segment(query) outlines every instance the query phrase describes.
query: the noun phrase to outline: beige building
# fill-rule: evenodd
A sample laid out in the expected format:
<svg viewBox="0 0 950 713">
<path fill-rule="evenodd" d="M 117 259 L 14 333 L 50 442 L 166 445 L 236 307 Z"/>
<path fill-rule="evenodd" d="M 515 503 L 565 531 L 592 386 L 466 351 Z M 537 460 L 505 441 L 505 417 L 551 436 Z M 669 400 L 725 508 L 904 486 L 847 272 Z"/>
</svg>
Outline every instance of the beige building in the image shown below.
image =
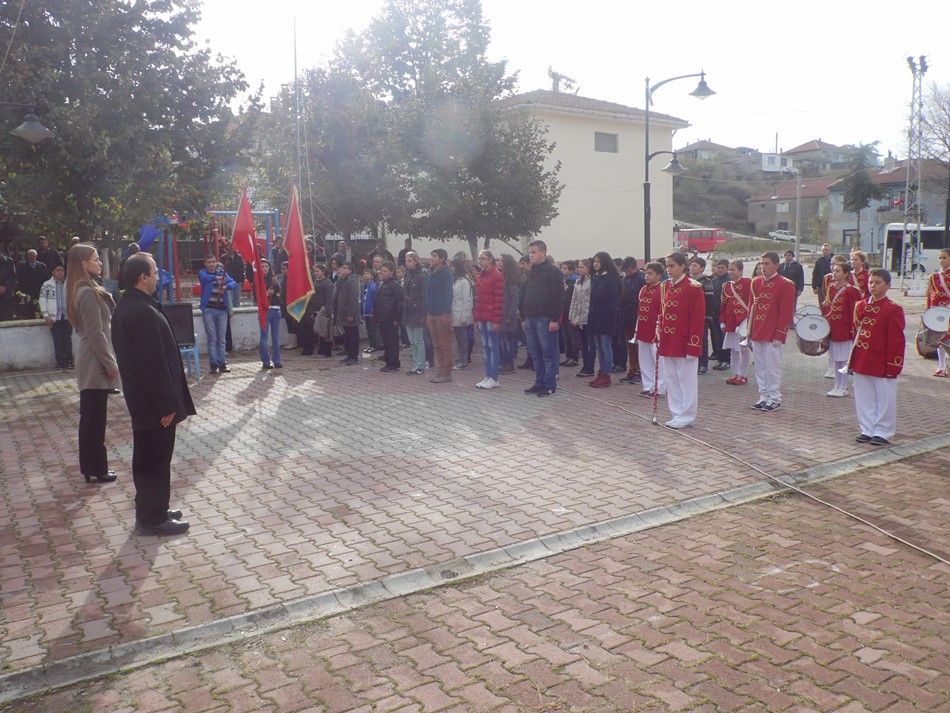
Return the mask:
<svg viewBox="0 0 950 713">
<path fill-rule="evenodd" d="M 562 163 L 558 179 L 564 186 L 558 205 L 558 217 L 537 236 L 548 244 L 549 252 L 556 260 L 588 257 L 598 250 L 605 250 L 613 257 L 633 256 L 643 259 L 644 113 L 641 109 L 549 90 L 539 90 L 506 98 L 503 103 L 507 109 L 525 111 L 544 122 L 549 130 L 548 138 L 557 144 L 550 161 Z M 671 251 L 673 240 L 672 177 L 661 170 L 672 158 L 663 154 L 651 162 L 652 219 L 651 224 L 651 253 L 653 258 Z M 688 122 L 667 115 L 650 112 L 650 151 L 671 150 L 674 131 L 688 126 Z M 461 241 L 436 242 L 418 239 L 418 250 L 426 251 L 437 246 L 446 248 L 451 256 L 458 249 L 468 253 L 468 245 Z M 500 243 L 492 241 L 492 250 L 505 252 Z M 529 239 L 523 239 L 521 248 L 526 252 Z"/>
</svg>

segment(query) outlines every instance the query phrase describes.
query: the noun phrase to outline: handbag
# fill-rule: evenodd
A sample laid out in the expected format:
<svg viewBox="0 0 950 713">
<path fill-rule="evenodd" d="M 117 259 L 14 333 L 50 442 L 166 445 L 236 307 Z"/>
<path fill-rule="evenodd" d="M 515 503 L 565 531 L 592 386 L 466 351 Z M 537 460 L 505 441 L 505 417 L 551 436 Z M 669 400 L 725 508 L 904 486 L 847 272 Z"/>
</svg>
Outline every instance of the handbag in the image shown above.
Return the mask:
<svg viewBox="0 0 950 713">
<path fill-rule="evenodd" d="M 323 305 L 317 313 L 313 322 L 313 333 L 317 336 L 325 340 L 330 340 L 329 334 L 331 321 L 327 307 Z"/>
</svg>

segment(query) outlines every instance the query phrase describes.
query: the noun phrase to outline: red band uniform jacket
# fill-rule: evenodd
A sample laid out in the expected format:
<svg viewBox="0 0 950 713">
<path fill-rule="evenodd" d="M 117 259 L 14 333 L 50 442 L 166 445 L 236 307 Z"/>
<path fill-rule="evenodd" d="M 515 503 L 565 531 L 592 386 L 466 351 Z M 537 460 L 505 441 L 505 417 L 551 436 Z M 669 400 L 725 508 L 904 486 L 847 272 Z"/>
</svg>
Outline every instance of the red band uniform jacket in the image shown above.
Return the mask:
<svg viewBox="0 0 950 713">
<path fill-rule="evenodd" d="M 749 316 L 748 310 L 751 304 L 751 278 L 741 277 L 738 282 L 728 282 L 723 286 L 719 322 L 725 325 L 723 332 L 735 332 L 739 324 Z"/>
<path fill-rule="evenodd" d="M 703 287 L 699 282 L 684 276 L 675 284 L 669 279 L 661 285 L 661 305 L 659 321 L 659 332 L 660 338 L 658 354 L 667 357 L 699 357 L 702 352 L 702 340 L 705 318 L 705 299 Z"/>
<path fill-rule="evenodd" d="M 856 304 L 862 300 L 859 290 L 850 284 L 846 284 L 843 288 L 839 288 L 835 285 L 831 285 L 826 292 L 826 299 L 820 306 L 822 313 L 829 323 L 830 327 L 830 340 L 838 342 L 851 341 L 854 337 L 854 317 Z"/>
<path fill-rule="evenodd" d="M 866 300 L 857 303 L 855 310 L 856 337 L 849 367 L 857 374 L 882 378 L 895 378 L 901 373 L 904 361 L 905 345 L 904 329 L 905 321 L 903 309 L 885 297 L 880 300 Z"/>
<path fill-rule="evenodd" d="M 865 269 L 859 272 L 850 272 L 848 277 L 849 283 L 860 291 L 862 299 L 867 299 L 870 297 L 869 284 L 869 271 Z"/>
<path fill-rule="evenodd" d="M 749 333 L 751 341 L 766 342 L 779 341 L 785 343 L 794 308 L 796 295 L 794 283 L 776 273 L 770 278 L 759 276 L 754 278 L 751 285 L 752 299 Z"/>
<path fill-rule="evenodd" d="M 940 273 L 934 273 L 930 275 L 926 294 L 927 298 L 927 308 L 931 308 L 935 306 L 950 306 L 950 295 L 944 288 L 944 284 L 950 291 L 950 268 Z M 941 283 L 941 274 L 944 280 Z"/>
<path fill-rule="evenodd" d="M 660 283 L 653 285 L 644 285 L 639 292 L 639 303 L 636 330 L 636 338 L 640 343 L 651 344 L 656 341 L 657 327 L 660 311 L 660 302 L 661 298 Z"/>
</svg>

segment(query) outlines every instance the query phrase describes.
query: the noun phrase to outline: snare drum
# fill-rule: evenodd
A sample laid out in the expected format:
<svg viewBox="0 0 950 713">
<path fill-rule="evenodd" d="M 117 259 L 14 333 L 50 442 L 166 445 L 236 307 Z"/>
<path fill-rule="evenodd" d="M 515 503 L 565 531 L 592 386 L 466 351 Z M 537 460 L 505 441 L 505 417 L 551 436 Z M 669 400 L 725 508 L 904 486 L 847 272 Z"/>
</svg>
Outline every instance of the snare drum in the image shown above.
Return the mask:
<svg viewBox="0 0 950 713">
<path fill-rule="evenodd" d="M 919 355 L 926 359 L 937 359 L 937 345 L 930 345 L 927 340 L 928 331 L 923 329 L 918 331 L 915 338 L 916 348 Z"/>
<path fill-rule="evenodd" d="M 950 328 L 950 306 L 935 306 L 926 310 L 922 316 L 922 330 L 918 334 L 918 339 L 922 335 L 927 346 L 936 350 Z"/>
<path fill-rule="evenodd" d="M 830 344 L 830 324 L 823 316 L 810 314 L 801 317 L 796 323 L 795 330 L 798 348 L 803 355 L 810 356 L 821 356 L 827 352 Z"/>
<path fill-rule="evenodd" d="M 793 316 L 793 323 L 796 323 L 804 317 L 813 316 L 822 317 L 821 309 L 815 305 L 801 305 L 796 311 Z"/>
</svg>

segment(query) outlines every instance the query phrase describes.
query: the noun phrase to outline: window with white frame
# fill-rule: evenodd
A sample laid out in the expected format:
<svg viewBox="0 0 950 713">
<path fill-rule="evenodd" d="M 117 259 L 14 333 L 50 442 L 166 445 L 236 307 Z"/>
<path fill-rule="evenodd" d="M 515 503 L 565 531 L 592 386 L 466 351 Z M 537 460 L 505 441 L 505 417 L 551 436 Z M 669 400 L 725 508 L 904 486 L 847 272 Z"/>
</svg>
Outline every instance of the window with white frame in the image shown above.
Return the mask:
<svg viewBox="0 0 950 713">
<path fill-rule="evenodd" d="M 776 202 L 776 213 L 789 213 L 789 202 Z"/>
</svg>

